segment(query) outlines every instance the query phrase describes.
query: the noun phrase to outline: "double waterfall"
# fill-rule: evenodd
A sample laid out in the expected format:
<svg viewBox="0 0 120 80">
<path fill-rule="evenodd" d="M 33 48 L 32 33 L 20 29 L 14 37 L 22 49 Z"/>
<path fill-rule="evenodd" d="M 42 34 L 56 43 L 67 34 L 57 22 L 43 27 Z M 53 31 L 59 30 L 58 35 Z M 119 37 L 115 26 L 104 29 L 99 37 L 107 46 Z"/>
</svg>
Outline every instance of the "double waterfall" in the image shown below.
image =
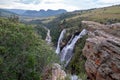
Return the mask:
<svg viewBox="0 0 120 80">
<path fill-rule="evenodd" d="M 87 30 L 85 29 L 84 29 L 77 35 L 72 36 L 70 40 L 68 42 L 66 46 L 60 51 L 60 44 L 62 41 L 64 37 L 64 35 L 66 32 L 66 31 L 64 28 L 63 31 L 61 33 L 59 38 L 57 47 L 56 52 L 59 56 L 60 55 L 61 62 L 62 62 L 66 63 L 63 65 L 66 67 L 71 59 L 73 55 L 73 52 L 75 44 L 78 40 L 79 39 L 83 37 L 83 36 L 87 34 Z"/>
<path fill-rule="evenodd" d="M 75 46 L 75 44 L 78 40 L 79 39 L 83 37 L 83 36 L 87 34 L 87 30 L 85 29 L 84 29 L 77 35 L 72 35 L 71 39 L 70 39 L 66 45 L 61 51 L 60 47 L 61 48 L 60 46 L 63 40 L 64 36 L 66 33 L 66 29 L 63 29 L 58 40 L 56 52 L 60 57 L 61 62 L 63 63 L 64 61 L 64 66 L 66 67 L 71 59 L 73 55 L 73 51 Z M 47 34 L 46 39 L 45 39 L 48 44 L 52 43 L 51 42 L 50 30 L 46 28 L 45 29 L 47 30 Z"/>
</svg>

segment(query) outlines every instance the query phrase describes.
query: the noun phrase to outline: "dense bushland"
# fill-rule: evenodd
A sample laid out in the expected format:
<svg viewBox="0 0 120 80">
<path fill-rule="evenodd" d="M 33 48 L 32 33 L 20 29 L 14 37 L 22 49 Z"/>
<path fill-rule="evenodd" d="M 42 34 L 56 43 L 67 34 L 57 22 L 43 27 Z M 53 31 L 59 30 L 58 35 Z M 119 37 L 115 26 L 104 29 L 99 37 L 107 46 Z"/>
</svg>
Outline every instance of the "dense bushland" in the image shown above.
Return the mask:
<svg viewBox="0 0 120 80">
<path fill-rule="evenodd" d="M 34 30 L 36 30 L 33 27 L 18 23 L 16 23 L 12 22 L 7 19 L 4 19 L 0 18 L 0 80 L 40 80 L 42 72 L 45 66 L 49 64 L 57 61 L 57 57 L 50 47 L 38 36 Z"/>
</svg>

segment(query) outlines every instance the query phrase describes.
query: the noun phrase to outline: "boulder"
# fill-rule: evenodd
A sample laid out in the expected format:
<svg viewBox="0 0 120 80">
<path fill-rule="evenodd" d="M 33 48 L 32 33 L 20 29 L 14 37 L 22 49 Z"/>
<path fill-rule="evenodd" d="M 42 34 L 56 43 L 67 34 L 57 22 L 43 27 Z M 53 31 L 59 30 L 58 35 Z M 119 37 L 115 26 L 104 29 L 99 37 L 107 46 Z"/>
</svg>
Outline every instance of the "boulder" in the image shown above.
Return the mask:
<svg viewBox="0 0 120 80">
<path fill-rule="evenodd" d="M 52 70 L 52 80 L 65 80 L 66 74 L 64 70 L 62 70 L 61 66 L 59 64 L 55 63 L 54 65 L 53 63 Z"/>
<path fill-rule="evenodd" d="M 53 66 L 47 66 L 44 71 L 43 73 L 42 80 L 65 80 L 66 76 L 66 74 L 64 70 L 62 70 L 61 66 L 59 64 L 55 63 L 53 64 L 51 65 Z"/>
</svg>

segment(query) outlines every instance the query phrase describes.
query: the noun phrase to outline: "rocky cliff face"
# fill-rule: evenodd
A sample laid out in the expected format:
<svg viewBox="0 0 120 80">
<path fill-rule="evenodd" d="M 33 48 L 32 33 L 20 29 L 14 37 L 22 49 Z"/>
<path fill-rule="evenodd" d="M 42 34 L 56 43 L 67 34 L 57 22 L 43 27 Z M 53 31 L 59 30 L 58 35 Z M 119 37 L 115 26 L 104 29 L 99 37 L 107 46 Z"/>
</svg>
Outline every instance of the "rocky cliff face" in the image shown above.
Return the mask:
<svg viewBox="0 0 120 80">
<path fill-rule="evenodd" d="M 89 80 L 120 80 L 120 33 L 119 35 L 120 31 L 120 27 L 119 23 L 110 25 L 104 25 L 97 23 L 89 21 L 83 21 L 82 23 L 87 26 L 89 38 L 86 41 L 85 48 L 84 46 L 83 52 L 84 56 L 88 59 L 87 60 L 85 64 L 85 67 L 87 74 L 89 78 Z"/>
</svg>

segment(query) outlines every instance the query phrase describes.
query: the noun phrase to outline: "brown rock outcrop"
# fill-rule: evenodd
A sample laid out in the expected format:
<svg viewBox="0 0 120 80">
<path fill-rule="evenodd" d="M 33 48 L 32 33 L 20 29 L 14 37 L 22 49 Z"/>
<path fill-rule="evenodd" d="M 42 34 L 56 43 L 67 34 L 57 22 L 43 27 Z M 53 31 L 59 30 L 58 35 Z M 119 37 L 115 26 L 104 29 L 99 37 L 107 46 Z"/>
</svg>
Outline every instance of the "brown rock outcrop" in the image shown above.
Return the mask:
<svg viewBox="0 0 120 80">
<path fill-rule="evenodd" d="M 64 70 L 62 70 L 61 66 L 59 64 L 55 63 L 51 66 L 47 66 L 44 71 L 42 78 L 42 80 L 65 80 L 66 74 Z"/>
<path fill-rule="evenodd" d="M 52 72 L 52 80 L 65 80 L 66 74 L 64 70 L 62 70 L 60 65 L 55 63 L 54 65 L 53 63 Z"/>
<path fill-rule="evenodd" d="M 88 25 L 89 37 L 86 41 L 85 48 L 84 46 L 83 52 L 84 56 L 88 59 L 87 60 L 85 64 L 85 68 L 88 76 L 90 80 L 120 80 L 120 36 L 119 36 L 120 34 L 116 36 L 117 35 L 110 33 L 112 32 L 108 32 L 113 30 L 115 29 L 113 29 L 111 30 L 111 26 L 110 25 L 101 25 L 97 23 L 92 23 L 85 21 L 87 22 L 82 22 L 87 25 Z M 118 29 L 119 31 L 120 25 L 114 26 L 116 25 L 112 26 L 113 27 L 115 26 L 116 31 Z M 110 26 L 109 28 L 108 26 L 109 26 Z"/>
</svg>

